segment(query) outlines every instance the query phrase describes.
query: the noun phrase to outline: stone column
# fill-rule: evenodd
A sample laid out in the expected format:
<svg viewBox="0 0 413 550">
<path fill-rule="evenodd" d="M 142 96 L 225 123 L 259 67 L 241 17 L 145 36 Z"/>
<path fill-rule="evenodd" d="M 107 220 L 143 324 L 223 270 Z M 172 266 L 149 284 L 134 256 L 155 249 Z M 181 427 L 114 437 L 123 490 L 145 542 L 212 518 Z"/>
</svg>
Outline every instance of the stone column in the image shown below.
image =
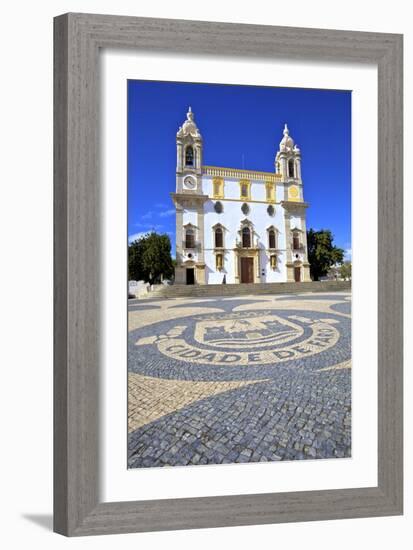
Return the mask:
<svg viewBox="0 0 413 550">
<path fill-rule="evenodd" d="M 202 167 L 202 148 L 201 144 L 197 144 L 195 147 L 196 155 L 196 164 L 195 166 L 198 171 L 200 171 Z"/>
<path fill-rule="evenodd" d="M 291 231 L 290 222 L 290 218 L 289 214 L 285 208 L 284 209 L 284 216 L 285 236 L 286 258 L 286 262 L 287 264 L 292 262 L 291 237 L 290 233 Z"/>
<path fill-rule="evenodd" d="M 238 284 L 240 282 L 239 273 L 239 256 L 237 252 L 238 251 L 234 251 L 234 266 L 235 276 L 234 278 L 236 283 Z"/>
<path fill-rule="evenodd" d="M 258 250 L 255 255 L 255 264 L 256 278 L 256 282 L 254 279 L 254 282 L 259 283 L 261 282 L 260 262 L 260 254 L 259 250 Z"/>
<path fill-rule="evenodd" d="M 204 204 L 199 202 L 197 204 L 197 223 L 198 229 L 197 233 L 198 237 L 198 264 L 196 267 L 196 283 L 202 285 L 206 284 L 205 258 L 204 245 Z"/>
<path fill-rule="evenodd" d="M 197 215 L 198 235 L 200 247 L 198 254 L 198 258 L 199 262 L 204 263 L 205 259 L 204 248 L 204 205 L 200 204 L 197 209 Z"/>
<path fill-rule="evenodd" d="M 182 158 L 182 143 L 177 143 L 177 166 L 176 170 L 177 172 L 181 172 L 183 167 Z"/>
<path fill-rule="evenodd" d="M 304 215 L 302 216 L 301 217 L 301 228 L 303 233 L 302 234 L 302 243 L 305 247 L 305 251 L 303 260 L 304 264 L 308 263 L 308 254 L 307 241 L 306 222 L 306 216 Z"/>
<path fill-rule="evenodd" d="M 310 264 L 308 263 L 303 263 L 303 269 L 302 274 L 303 272 L 303 279 L 302 277 L 303 282 L 311 282 L 310 271 Z"/>
<path fill-rule="evenodd" d="M 175 267 L 175 283 L 178 284 L 185 284 L 186 282 L 186 272 L 185 268 L 176 266 L 178 267 Z"/>
<path fill-rule="evenodd" d="M 198 265 L 200 266 L 196 266 L 196 280 L 197 284 L 205 285 L 206 284 L 205 269 L 205 265 Z"/>
<path fill-rule="evenodd" d="M 280 167 L 280 171 L 282 176 L 282 180 L 283 182 L 287 181 L 288 177 L 287 163 L 287 159 L 285 153 L 281 153 L 279 159 Z"/>
<path fill-rule="evenodd" d="M 175 279 L 175 283 L 181 284 L 185 282 L 185 270 L 182 266 L 182 251 L 183 229 L 183 209 L 181 205 L 175 205 L 176 209 L 176 258 Z"/>
<path fill-rule="evenodd" d="M 296 155 L 296 160 L 295 164 L 296 168 L 296 178 L 300 180 L 300 184 L 301 182 L 301 157 L 300 155 Z"/>
<path fill-rule="evenodd" d="M 287 282 L 293 282 L 295 281 L 294 276 L 294 266 L 292 263 L 288 263 L 286 264 L 287 276 Z"/>
</svg>

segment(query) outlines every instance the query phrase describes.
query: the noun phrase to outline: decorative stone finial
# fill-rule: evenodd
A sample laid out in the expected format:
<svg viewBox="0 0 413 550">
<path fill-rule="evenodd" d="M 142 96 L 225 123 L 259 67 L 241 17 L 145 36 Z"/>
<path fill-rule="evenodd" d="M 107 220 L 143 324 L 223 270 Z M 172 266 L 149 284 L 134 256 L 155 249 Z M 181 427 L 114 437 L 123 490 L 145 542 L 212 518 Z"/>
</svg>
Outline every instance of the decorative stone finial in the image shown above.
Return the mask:
<svg viewBox="0 0 413 550">
<path fill-rule="evenodd" d="M 280 151 L 284 151 L 284 152 L 292 150 L 294 146 L 294 142 L 290 135 L 289 134 L 289 130 L 287 124 L 288 123 L 285 123 L 283 133 L 283 137 L 280 143 Z"/>
<path fill-rule="evenodd" d="M 188 110 L 186 114 L 186 119 L 183 124 L 181 128 L 177 131 L 177 137 L 182 138 L 189 135 L 196 139 L 203 140 L 194 120 L 194 114 L 192 110 L 191 106 L 188 106 Z"/>
</svg>

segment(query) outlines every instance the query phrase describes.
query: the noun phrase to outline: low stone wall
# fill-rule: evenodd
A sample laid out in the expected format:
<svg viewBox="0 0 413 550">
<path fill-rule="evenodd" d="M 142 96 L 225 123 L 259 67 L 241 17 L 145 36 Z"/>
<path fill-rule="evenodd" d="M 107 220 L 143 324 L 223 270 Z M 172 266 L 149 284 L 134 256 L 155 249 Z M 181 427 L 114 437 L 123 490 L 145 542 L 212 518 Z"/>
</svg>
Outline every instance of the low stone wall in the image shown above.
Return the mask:
<svg viewBox="0 0 413 550">
<path fill-rule="evenodd" d="M 137 298 L 139 297 L 143 297 L 149 293 L 150 291 L 150 287 L 149 283 L 142 281 L 129 281 L 128 286 L 128 291 L 129 295 L 134 296 Z"/>
<path fill-rule="evenodd" d="M 179 297 L 227 296 L 246 295 L 275 294 L 290 294 L 308 292 L 329 292 L 351 290 L 351 281 L 314 281 L 316 282 L 284 283 L 239 284 L 196 285 L 179 285 L 167 286 L 149 294 L 147 297 L 155 296 L 168 298 Z"/>
</svg>

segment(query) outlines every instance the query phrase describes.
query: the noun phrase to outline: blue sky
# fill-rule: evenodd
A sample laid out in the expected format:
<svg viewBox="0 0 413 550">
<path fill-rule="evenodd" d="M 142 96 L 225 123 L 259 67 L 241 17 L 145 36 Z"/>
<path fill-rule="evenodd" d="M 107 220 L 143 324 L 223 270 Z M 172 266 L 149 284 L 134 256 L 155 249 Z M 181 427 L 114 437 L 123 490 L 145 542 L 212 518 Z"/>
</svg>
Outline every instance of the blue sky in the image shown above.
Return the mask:
<svg viewBox="0 0 413 550">
<path fill-rule="evenodd" d="M 169 234 L 175 252 L 175 212 L 170 195 L 175 189 L 176 147 L 176 132 L 185 119 L 190 104 L 203 139 L 203 164 L 274 172 L 274 157 L 281 139 L 284 123 L 288 124 L 290 134 L 301 149 L 304 198 L 310 205 L 307 211 L 307 228 L 330 229 L 335 237 L 334 243 L 348 251 L 346 256 L 351 257 L 351 91 L 346 91 L 183 83 L 128 80 L 128 235 L 130 241 L 151 230 Z"/>
</svg>

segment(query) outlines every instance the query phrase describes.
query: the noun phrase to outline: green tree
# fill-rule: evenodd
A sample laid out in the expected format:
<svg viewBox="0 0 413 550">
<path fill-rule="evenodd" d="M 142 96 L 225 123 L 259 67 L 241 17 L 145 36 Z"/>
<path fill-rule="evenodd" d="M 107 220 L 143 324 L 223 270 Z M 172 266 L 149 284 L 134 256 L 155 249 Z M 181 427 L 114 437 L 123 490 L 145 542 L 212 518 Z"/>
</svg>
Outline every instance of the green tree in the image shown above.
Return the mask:
<svg viewBox="0 0 413 550">
<path fill-rule="evenodd" d="M 129 279 L 142 280 L 152 283 L 160 282 L 162 278 L 168 278 L 172 277 L 174 272 L 171 254 L 171 243 L 168 235 L 151 232 L 130 244 L 128 250 L 128 267 Z"/>
<path fill-rule="evenodd" d="M 140 239 L 136 240 L 129 245 L 128 250 L 128 280 L 146 280 L 144 271 L 142 258 L 145 245 L 145 238 L 141 237 Z"/>
<path fill-rule="evenodd" d="M 352 266 L 351 261 L 346 261 L 340 266 L 339 270 L 341 278 L 347 280 L 351 280 L 351 278 Z"/>
<path fill-rule="evenodd" d="M 344 250 L 333 245 L 333 236 L 330 230 L 322 229 L 318 231 L 311 229 L 307 233 L 308 259 L 310 266 L 310 273 L 313 280 L 317 281 L 320 277 L 325 276 L 333 265 L 339 263 L 343 263 L 344 254 Z"/>
</svg>

